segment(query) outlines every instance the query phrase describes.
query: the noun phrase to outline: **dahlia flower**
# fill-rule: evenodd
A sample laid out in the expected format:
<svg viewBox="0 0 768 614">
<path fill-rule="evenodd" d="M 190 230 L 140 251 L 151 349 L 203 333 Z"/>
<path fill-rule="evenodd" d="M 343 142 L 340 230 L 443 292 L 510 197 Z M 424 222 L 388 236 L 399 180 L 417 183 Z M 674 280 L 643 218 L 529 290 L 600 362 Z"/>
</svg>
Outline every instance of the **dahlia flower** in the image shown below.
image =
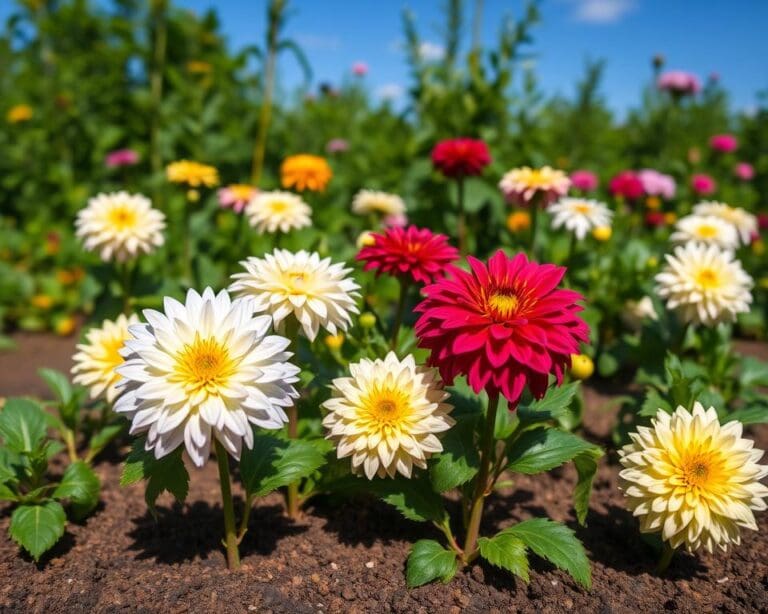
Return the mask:
<svg viewBox="0 0 768 614">
<path fill-rule="evenodd" d="M 320 192 L 325 189 L 333 174 L 331 169 L 326 160 L 322 157 L 306 154 L 291 155 L 284 159 L 280 167 L 281 179 L 281 185 L 285 188 L 292 188 L 301 192 L 306 190 Z"/>
<path fill-rule="evenodd" d="M 549 208 L 549 212 L 553 215 L 552 228 L 556 229 L 563 226 L 574 234 L 580 240 L 584 239 L 588 232 L 598 227 L 610 227 L 613 212 L 603 203 L 593 200 L 573 198 L 562 198 Z"/>
<path fill-rule="evenodd" d="M 652 169 L 643 169 L 638 172 L 637 176 L 642 186 L 644 193 L 650 196 L 659 196 L 669 200 L 674 198 L 676 190 L 676 182 L 672 176 L 664 174 Z"/>
<path fill-rule="evenodd" d="M 101 194 L 89 199 L 87 206 L 78 213 L 76 221 L 76 235 L 83 240 L 85 250 L 98 252 L 102 260 L 123 262 L 142 253 L 150 253 L 164 243 L 163 230 L 165 226 L 165 215 L 152 207 L 149 199 L 141 195 L 122 192 Z"/>
<path fill-rule="evenodd" d="M 352 269 L 344 267 L 344 263 L 332 264 L 330 258 L 321 259 L 317 253 L 310 253 L 304 250 L 294 253 L 287 250 L 277 249 L 261 258 L 251 257 L 241 263 L 246 271 L 233 275 L 230 290 L 251 299 L 251 308 L 257 313 L 266 313 L 271 316 L 278 331 L 284 330 L 283 321 L 290 316 L 294 316 L 310 341 L 315 339 L 321 327 L 335 335 L 339 329 L 346 331 L 351 324 L 351 313 L 359 313 L 355 300 L 361 296 L 357 291 L 360 287 L 348 274 Z"/>
<path fill-rule="evenodd" d="M 139 153 L 132 149 L 118 149 L 120 150 L 115 150 L 107 154 L 105 158 L 105 165 L 109 168 L 111 168 L 135 165 L 139 160 Z"/>
<path fill-rule="evenodd" d="M 485 167 L 491 162 L 491 157 L 486 143 L 482 140 L 467 138 L 456 138 L 441 141 L 436 144 L 432 151 L 431 156 L 433 164 L 444 176 L 451 178 L 459 178 L 480 175 Z"/>
<path fill-rule="evenodd" d="M 184 184 L 192 188 L 203 187 L 213 187 L 219 183 L 219 178 L 217 169 L 212 166 L 193 161 L 185 160 L 181 160 L 169 164 L 166 168 L 166 174 L 167 178 L 170 182 Z"/>
<path fill-rule="evenodd" d="M 15 124 L 25 122 L 33 118 L 34 112 L 31 106 L 24 104 L 13 105 L 7 112 L 6 118 L 9 123 Z"/>
<path fill-rule="evenodd" d="M 368 73 L 369 69 L 368 65 L 364 62 L 359 61 L 352 64 L 352 73 L 356 76 L 360 77 L 364 76 Z"/>
<path fill-rule="evenodd" d="M 499 187 L 507 202 L 524 206 L 528 205 L 535 200 L 535 204 L 544 207 L 566 194 L 572 182 L 565 173 L 547 166 L 535 170 L 526 166 L 508 171 L 499 182 Z"/>
<path fill-rule="evenodd" d="M 658 90 L 667 91 L 678 98 L 686 95 L 693 95 L 699 92 L 701 88 L 699 80 L 696 76 L 690 73 L 682 71 L 669 71 L 662 74 L 657 81 Z"/>
<path fill-rule="evenodd" d="M 752 298 L 750 292 L 753 282 L 752 278 L 744 271 L 739 261 L 735 259 L 732 252 L 722 250 L 716 245 L 707 245 L 692 242 L 676 247 L 672 255 L 666 255 L 667 266 L 655 278 L 657 284 L 656 291 L 659 296 L 666 300 L 667 307 L 678 312 L 683 321 L 711 326 L 723 321 L 734 321 L 738 313 L 748 312 Z"/>
<path fill-rule="evenodd" d="M 241 213 L 249 202 L 258 194 L 258 190 L 254 186 L 246 184 L 231 184 L 218 190 L 218 201 L 220 206 L 226 208 L 230 207 L 237 213 Z"/>
<path fill-rule="evenodd" d="M 609 189 L 612 195 L 616 196 L 620 196 L 628 200 L 634 200 L 641 197 L 644 192 L 644 187 L 637 173 L 631 170 L 627 170 L 621 172 L 610 180 L 609 185 Z"/>
<path fill-rule="evenodd" d="M 341 153 L 346 152 L 349 148 L 349 143 L 347 140 L 340 138 L 336 138 L 329 140 L 325 147 L 326 152 L 330 154 Z"/>
<path fill-rule="evenodd" d="M 328 433 L 326 437 L 336 444 L 338 458 L 352 457 L 352 469 L 356 472 L 363 472 L 369 480 L 377 476 L 394 478 L 397 472 L 410 479 L 413 466 L 425 469 L 428 458 L 444 449 L 436 434 L 449 429 L 456 422 L 448 415 L 454 407 L 444 402 L 448 397 L 433 369 L 417 366 L 411 354 L 401 361 L 390 351 L 384 359 L 363 360 L 349 365 L 351 377 L 338 378 L 333 381 L 331 398 L 322 404 L 329 412 L 322 421 Z"/>
<path fill-rule="evenodd" d="M 520 210 L 518 211 L 514 211 L 507 216 L 506 223 L 507 228 L 511 233 L 516 233 L 530 228 L 531 224 L 531 216 L 528 211 Z"/>
<path fill-rule="evenodd" d="M 694 192 L 699 195 L 709 195 L 715 192 L 716 188 L 716 184 L 713 178 L 705 174 L 694 174 L 691 179 L 691 186 Z"/>
<path fill-rule="evenodd" d="M 735 136 L 730 134 L 720 134 L 711 136 L 709 143 L 712 149 L 720 153 L 730 153 L 735 151 L 738 147 L 738 142 Z"/>
<path fill-rule="evenodd" d="M 402 198 L 397 195 L 374 190 L 362 189 L 354 197 L 352 203 L 352 212 L 361 215 L 367 215 L 373 213 L 381 214 L 387 216 L 395 216 L 404 215 L 405 211 L 405 204 Z"/>
<path fill-rule="evenodd" d="M 293 193 L 287 192 L 273 191 L 275 192 L 261 192 L 250 201 L 245 210 L 251 226 L 255 227 L 259 233 L 274 233 L 278 231 L 285 233 L 295 229 L 311 226 L 311 209 L 302 199 Z"/>
<path fill-rule="evenodd" d="M 686 243 L 690 241 L 696 241 L 707 244 L 714 244 L 726 249 L 732 249 L 737 247 L 739 243 L 739 237 L 735 227 L 730 223 L 725 221 L 719 217 L 708 215 L 701 215 L 696 213 L 679 219 L 669 240 L 678 243 Z"/>
<path fill-rule="evenodd" d="M 292 406 L 298 395 L 292 384 L 298 381 L 299 368 L 289 363 L 288 339 L 268 334 L 271 324 L 269 316 L 252 317 L 249 301 L 231 299 L 225 290 L 216 295 L 209 287 L 201 294 L 189 289 L 184 304 L 165 297 L 163 313 L 153 310 L 143 311 L 148 324 L 133 325 L 128 329 L 132 335 L 121 352 L 126 361 L 116 369 L 123 379 L 117 384 L 121 394 L 114 406 L 115 413 L 125 413 L 131 422 L 131 434 L 147 433 L 146 450 L 153 450 L 156 458 L 162 458 L 183 443 L 193 463 L 200 468 L 208 460 L 212 438 L 216 438 L 234 458 L 239 459 L 243 442 L 249 450 L 253 445 L 253 425 L 269 429 L 280 429 L 288 419 L 283 408 Z"/>
<path fill-rule="evenodd" d="M 765 510 L 768 488 L 759 481 L 768 474 L 768 465 L 757 464 L 764 452 L 754 448 L 754 442 L 742 437 L 743 425 L 735 420 L 721 426 L 713 406 L 706 410 L 696 401 L 692 413 L 680 405 L 672 415 L 660 409 L 650 427 L 638 426 L 638 432 L 629 434 L 632 441 L 620 451 L 620 461 L 624 468 L 620 473 L 620 488 L 624 492 L 629 510 L 640 519 L 640 528 L 643 533 L 659 532 L 673 549 L 683 545 L 690 552 L 703 548 L 711 553 L 716 546 L 725 552 L 729 544 L 739 545 L 741 529 L 758 530 L 752 510 Z"/>
<path fill-rule="evenodd" d="M 413 226 L 406 228 L 396 227 L 388 228 L 382 233 L 373 233 L 373 245 L 364 246 L 356 258 L 365 263 L 364 271 L 376 270 L 377 277 L 383 273 L 402 279 L 409 279 L 416 283 L 428 284 L 442 276 L 446 266 L 459 259 L 459 251 L 448 244 L 448 237 L 441 234 L 433 234 L 430 229 Z"/>
<path fill-rule="evenodd" d="M 693 210 L 696 215 L 714 216 L 735 227 L 742 244 L 746 245 L 750 243 L 754 234 L 758 232 L 758 222 L 756 217 L 745 210 L 737 207 L 732 207 L 724 203 L 709 201 L 705 201 L 695 205 Z"/>
<path fill-rule="evenodd" d="M 549 385 L 549 375 L 554 374 L 558 383 L 562 382 L 564 370 L 570 366 L 570 355 L 579 352 L 579 344 L 588 340 L 588 327 L 577 314 L 583 308 L 576 303 L 584 298 L 575 291 L 557 288 L 567 269 L 549 264 L 542 265 L 529 261 L 523 253 L 511 258 L 500 250 L 490 258 L 487 265 L 472 257 L 467 258 L 472 270 L 465 271 L 454 266 L 447 267 L 449 275 L 422 290 L 426 297 L 414 310 L 421 314 L 415 326 L 420 347 L 431 350 L 429 364 L 438 368 L 443 380 L 450 386 L 457 375 L 464 375 L 476 393 L 483 389 L 490 395 L 502 394 L 512 406 L 518 401 L 526 384 L 536 399 L 543 397 Z"/>
<path fill-rule="evenodd" d="M 734 171 L 734 175 L 739 179 L 743 181 L 749 181 L 753 179 L 755 174 L 754 168 L 751 164 L 744 162 L 740 162 L 735 165 Z"/>
<path fill-rule="evenodd" d="M 570 175 L 570 179 L 573 187 L 584 192 L 594 191 L 600 183 L 596 174 L 587 170 L 575 170 Z"/>
<path fill-rule="evenodd" d="M 129 326 L 139 323 L 139 319 L 135 314 L 128 317 L 121 313 L 115 321 L 105 320 L 100 327 L 93 327 L 86 333 L 86 342 L 76 345 L 78 351 L 73 357 L 74 366 L 71 371 L 74 377 L 72 382 L 88 387 L 90 392 L 90 397 L 94 399 L 103 394 L 108 402 L 112 403 L 118 394 L 116 385 L 120 378 L 114 369 L 124 363 L 124 359 L 119 352 L 125 340 L 131 337 L 129 330 Z"/>
</svg>

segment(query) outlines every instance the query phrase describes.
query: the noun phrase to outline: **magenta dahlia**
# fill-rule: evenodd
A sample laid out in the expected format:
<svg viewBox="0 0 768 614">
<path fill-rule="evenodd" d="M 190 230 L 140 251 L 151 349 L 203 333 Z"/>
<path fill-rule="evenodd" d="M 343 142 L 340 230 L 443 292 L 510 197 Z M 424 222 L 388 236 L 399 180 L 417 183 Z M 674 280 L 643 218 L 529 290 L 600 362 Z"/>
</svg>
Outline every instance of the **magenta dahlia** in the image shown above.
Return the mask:
<svg viewBox="0 0 768 614">
<path fill-rule="evenodd" d="M 490 153 L 485 141 L 468 138 L 456 138 L 441 141 L 434 147 L 431 156 L 433 164 L 445 176 L 451 178 L 457 178 L 480 175 L 485 167 L 491 162 Z"/>
</svg>

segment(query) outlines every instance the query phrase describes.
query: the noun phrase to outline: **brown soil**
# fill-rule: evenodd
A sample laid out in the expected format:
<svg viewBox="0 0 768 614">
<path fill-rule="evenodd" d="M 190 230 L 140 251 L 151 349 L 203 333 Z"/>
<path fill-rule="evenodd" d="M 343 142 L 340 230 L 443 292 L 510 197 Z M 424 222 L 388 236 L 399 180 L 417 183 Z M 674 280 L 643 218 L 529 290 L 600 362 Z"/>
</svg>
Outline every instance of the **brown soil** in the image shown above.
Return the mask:
<svg viewBox="0 0 768 614">
<path fill-rule="evenodd" d="M 436 584 L 408 591 L 404 583 L 404 568 L 410 544 L 423 537 L 441 538 L 432 528 L 404 520 L 395 510 L 374 501 L 358 500 L 337 504 L 320 498 L 310 503 L 302 520 L 296 523 L 284 519 L 281 496 L 274 494 L 259 502 L 252 515 L 250 530 L 242 545 L 243 567 L 239 573 L 228 573 L 220 544 L 222 519 L 215 463 L 193 473 L 188 503 L 175 506 L 167 495 L 160 498 L 158 522 L 147 513 L 141 484 L 122 490 L 118 485 L 121 453 L 95 466 L 104 484 L 99 510 L 82 525 L 70 524 L 63 540 L 37 565 L 7 539 L 8 508 L 0 508 L 0 612 L 393 612 L 655 612 L 667 610 L 685 612 L 768 612 L 768 513 L 758 515 L 760 533 L 747 532 L 742 545 L 723 555 L 678 555 L 665 578 L 653 576 L 654 555 L 640 538 L 635 520 L 625 509 L 616 487 L 617 469 L 614 456 L 604 458 L 596 480 L 587 527 L 576 526 L 570 499 L 576 475 L 570 466 L 547 475 L 518 478 L 515 486 L 488 499 L 485 534 L 531 516 L 548 516 L 573 526 L 585 545 L 593 565 L 594 586 L 589 593 L 577 587 L 569 577 L 533 556 L 530 585 L 481 564 L 460 571 L 448 585 Z M 61 340 L 24 339 L 18 352 L 0 357 L 0 395 L 39 391 L 33 366 L 43 364 L 65 369 L 71 352 L 60 350 Z M 588 386 L 586 392 L 585 434 L 595 441 L 606 442 L 615 412 L 605 405 L 615 390 Z M 753 431 L 759 447 L 768 448 L 768 427 Z"/>
</svg>

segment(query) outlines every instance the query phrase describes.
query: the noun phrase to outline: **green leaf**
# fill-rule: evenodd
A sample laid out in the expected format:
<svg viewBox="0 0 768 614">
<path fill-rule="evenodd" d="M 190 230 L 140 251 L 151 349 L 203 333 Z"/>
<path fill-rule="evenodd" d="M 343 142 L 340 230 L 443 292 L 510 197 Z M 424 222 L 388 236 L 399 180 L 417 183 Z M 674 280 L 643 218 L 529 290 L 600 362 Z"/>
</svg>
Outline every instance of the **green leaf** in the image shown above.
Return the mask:
<svg viewBox="0 0 768 614">
<path fill-rule="evenodd" d="M 584 525 L 588 511 L 592 486 L 597 469 L 597 462 L 604 452 L 594 445 L 593 449 L 576 456 L 573 460 L 577 473 L 578 477 L 573 496 L 574 502 L 574 507 L 578 521 L 582 525 Z"/>
<path fill-rule="evenodd" d="M 542 399 L 536 400 L 527 406 L 519 406 L 517 413 L 522 424 L 530 424 L 536 422 L 542 422 L 554 419 L 567 412 L 574 397 L 578 389 L 580 382 L 574 382 L 558 387 L 550 388 Z"/>
<path fill-rule="evenodd" d="M 445 549 L 436 540 L 419 540 L 413 546 L 408 556 L 406 573 L 407 587 L 412 588 L 420 586 L 437 579 L 444 583 L 450 581 L 456 573 L 457 567 L 457 560 L 455 551 Z"/>
<path fill-rule="evenodd" d="M 26 399 L 13 398 L 8 400 L 0 414 L 0 435 L 4 440 L 7 447 L 14 452 L 25 453 L 31 453 L 39 447 L 46 433 L 46 420 L 45 413 L 39 405 Z"/>
<path fill-rule="evenodd" d="M 145 450 L 145 437 L 136 440 L 124 466 L 120 482 L 121 486 L 130 485 L 143 479 L 147 480 L 145 492 L 145 500 L 150 511 L 154 513 L 156 500 L 162 492 L 167 490 L 180 502 L 185 501 L 189 488 L 189 476 L 182 459 L 182 448 L 180 447 L 161 459 L 156 459 L 153 452 Z"/>
<path fill-rule="evenodd" d="M 95 508 L 99 499 L 100 481 L 92 468 L 82 461 L 76 461 L 68 466 L 63 475 L 62 480 L 51 496 L 56 499 L 68 499 L 77 506 L 77 515 L 82 518 Z"/>
<path fill-rule="evenodd" d="M 498 440 L 505 440 L 513 434 L 521 423 L 518 411 L 509 411 L 503 408 L 496 412 L 496 418 L 494 428 L 494 438 Z"/>
<path fill-rule="evenodd" d="M 456 487 L 472 479 L 479 469 L 479 453 L 474 441 L 475 419 L 461 419 L 442 437 L 443 452 L 436 456 L 430 467 L 430 476 L 434 489 L 441 493 Z"/>
<path fill-rule="evenodd" d="M 647 394 L 639 411 L 638 415 L 645 417 L 655 417 L 660 409 L 670 413 L 674 410 L 667 400 L 662 397 L 656 390 L 650 389 Z"/>
<path fill-rule="evenodd" d="M 591 572 L 588 560 L 582 544 L 575 536 L 574 532 L 563 524 L 544 518 L 538 518 L 525 521 L 506 529 L 502 533 L 509 534 L 520 539 L 539 556 L 548 560 L 554 565 L 570 574 L 574 580 L 589 590 L 591 583 Z"/>
<path fill-rule="evenodd" d="M 447 514 L 442 497 L 434 491 L 429 480 L 424 477 L 413 478 L 409 479 L 401 476 L 395 479 L 377 479 L 370 482 L 370 490 L 380 498 L 397 509 L 408 519 L 416 521 L 432 521 L 443 524 L 447 519 Z"/>
<path fill-rule="evenodd" d="M 741 366 L 739 379 L 742 388 L 750 388 L 756 386 L 768 386 L 768 363 L 757 359 L 753 357 L 745 357 L 741 359 Z"/>
<path fill-rule="evenodd" d="M 243 449 L 240 464 L 241 478 L 248 494 L 255 496 L 263 496 L 276 489 L 287 485 L 309 476 L 326 463 L 325 455 L 319 447 L 306 440 L 287 440 L 263 433 L 255 433 L 253 449 L 249 450 Z"/>
<path fill-rule="evenodd" d="M 751 407 L 738 410 L 728 414 L 724 421 L 725 422 L 736 420 L 740 421 L 743 425 L 752 424 L 768 423 L 768 406 L 764 405 L 756 405 Z"/>
<path fill-rule="evenodd" d="M 502 532 L 491 538 L 481 537 L 478 541 L 480 555 L 491 564 L 506 570 L 521 578 L 527 583 L 529 579 L 529 565 L 525 543 L 520 539 L 507 533 Z"/>
<path fill-rule="evenodd" d="M 538 428 L 524 432 L 510 447 L 508 453 L 508 470 L 528 474 L 533 474 L 547 471 L 564 463 L 583 453 L 594 449 L 593 445 L 571 433 L 552 428 Z"/>
<path fill-rule="evenodd" d="M 0 501 L 17 501 L 18 497 L 17 493 L 12 490 L 7 484 L 0 483 Z"/>
<path fill-rule="evenodd" d="M 12 513 L 9 531 L 12 538 L 21 546 L 30 553 L 37 562 L 41 555 L 52 547 L 63 535 L 66 523 L 66 516 L 63 508 L 57 501 L 48 501 L 35 505 L 21 505 Z"/>
<path fill-rule="evenodd" d="M 119 423 L 115 424 L 111 424 L 104 427 L 92 436 L 89 443 L 89 450 L 88 454 L 91 459 L 96 457 L 109 443 L 111 441 L 123 431 L 125 427 L 125 423 Z"/>
<path fill-rule="evenodd" d="M 54 394 L 55 398 L 60 404 L 65 405 L 69 403 L 73 396 L 72 387 L 67 376 L 60 372 L 49 368 L 38 369 L 39 376 L 44 380 L 48 387 Z"/>
</svg>

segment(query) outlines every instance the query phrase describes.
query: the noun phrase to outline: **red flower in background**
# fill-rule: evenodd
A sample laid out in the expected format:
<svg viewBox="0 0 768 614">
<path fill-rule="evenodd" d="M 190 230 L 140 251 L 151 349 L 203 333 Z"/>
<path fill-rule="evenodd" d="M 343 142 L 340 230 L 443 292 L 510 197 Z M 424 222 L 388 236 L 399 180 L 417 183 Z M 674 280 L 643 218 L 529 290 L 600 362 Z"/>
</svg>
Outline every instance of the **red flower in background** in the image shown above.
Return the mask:
<svg viewBox="0 0 768 614">
<path fill-rule="evenodd" d="M 694 174 L 691 179 L 691 186 L 694 192 L 698 195 L 709 195 L 715 192 L 716 188 L 716 184 L 713 178 L 705 174 Z"/>
<path fill-rule="evenodd" d="M 645 221 L 648 226 L 654 228 L 660 227 L 665 225 L 666 221 L 665 214 L 660 211 L 651 211 L 646 213 L 645 217 Z"/>
<path fill-rule="evenodd" d="M 400 278 L 408 278 L 417 283 L 428 284 L 443 276 L 446 267 L 459 258 L 458 250 L 447 243 L 449 238 L 441 234 L 434 234 L 428 229 L 421 229 L 412 225 L 407 228 L 399 227 L 390 227 L 380 234 L 375 232 L 372 236 L 374 243 L 363 248 L 357 256 L 357 260 L 365 262 L 364 271 L 376 269 L 376 276 L 385 273 Z"/>
<path fill-rule="evenodd" d="M 575 291 L 557 288 L 566 271 L 564 267 L 530 262 L 523 253 L 511 258 L 499 249 L 486 264 L 472 257 L 467 258 L 472 271 L 465 271 L 454 266 L 449 267 L 450 276 L 422 289 L 426 297 L 414 310 L 421 313 L 416 325 L 419 346 L 431 350 L 429 365 L 437 367 L 443 380 L 450 386 L 456 376 L 465 375 L 469 384 L 477 394 L 483 388 L 491 395 L 503 395 L 511 405 L 516 403 L 527 385 L 536 399 L 543 397 L 549 385 L 549 374 L 555 374 L 558 384 L 562 382 L 564 370 L 571 364 L 570 354 L 578 353 L 580 343 L 588 340 L 588 326 L 577 314 L 583 308 L 576 303 L 584 298 Z"/>
<path fill-rule="evenodd" d="M 728 134 L 718 134 L 720 135 L 715 135 L 710 138 L 710 147 L 714 150 L 721 153 L 729 153 L 735 151 L 738 146 L 738 142 L 735 136 Z"/>
<path fill-rule="evenodd" d="M 641 197 L 644 193 L 644 189 L 643 184 L 638 175 L 633 171 L 627 170 L 620 173 L 611 179 L 609 186 L 610 192 L 615 196 L 621 196 L 629 200 L 634 200 Z"/>
<path fill-rule="evenodd" d="M 458 138 L 441 141 L 435 146 L 431 154 L 433 165 L 447 177 L 456 178 L 480 175 L 485 167 L 491 162 L 490 152 L 484 141 L 470 138 Z"/>
</svg>

